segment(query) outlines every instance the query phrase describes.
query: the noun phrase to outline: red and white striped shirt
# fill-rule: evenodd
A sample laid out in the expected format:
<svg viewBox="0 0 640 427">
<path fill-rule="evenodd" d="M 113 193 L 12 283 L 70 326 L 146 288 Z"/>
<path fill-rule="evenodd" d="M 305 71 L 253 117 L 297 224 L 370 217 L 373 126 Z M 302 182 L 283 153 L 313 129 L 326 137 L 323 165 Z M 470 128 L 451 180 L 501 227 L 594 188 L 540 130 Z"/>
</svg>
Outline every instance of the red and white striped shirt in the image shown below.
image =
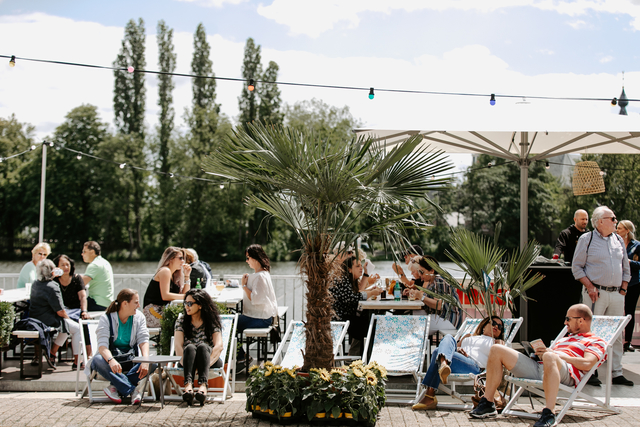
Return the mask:
<svg viewBox="0 0 640 427">
<path fill-rule="evenodd" d="M 606 359 L 605 355 L 606 343 L 603 339 L 590 332 L 582 334 L 572 334 L 557 341 L 550 349 L 556 353 L 562 353 L 574 357 L 584 357 L 585 353 L 590 353 L 596 356 L 599 361 L 597 366 L 601 365 Z M 569 372 L 577 385 L 583 377 L 584 372 L 568 362 Z"/>
</svg>

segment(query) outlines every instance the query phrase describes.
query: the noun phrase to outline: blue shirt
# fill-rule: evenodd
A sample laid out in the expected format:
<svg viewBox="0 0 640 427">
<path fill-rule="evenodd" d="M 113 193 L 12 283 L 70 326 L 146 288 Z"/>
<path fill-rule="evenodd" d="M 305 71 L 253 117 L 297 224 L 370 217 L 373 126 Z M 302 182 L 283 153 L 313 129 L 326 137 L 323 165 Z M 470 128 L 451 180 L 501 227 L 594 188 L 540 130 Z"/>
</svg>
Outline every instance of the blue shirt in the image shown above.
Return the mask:
<svg viewBox="0 0 640 427">
<path fill-rule="evenodd" d="M 602 236 L 597 229 L 581 236 L 576 247 L 572 265 L 572 271 L 576 281 L 586 276 L 592 283 L 607 287 L 620 287 L 623 282 L 629 282 L 631 278 L 629 262 L 622 238 L 614 233 L 606 237 Z"/>
</svg>

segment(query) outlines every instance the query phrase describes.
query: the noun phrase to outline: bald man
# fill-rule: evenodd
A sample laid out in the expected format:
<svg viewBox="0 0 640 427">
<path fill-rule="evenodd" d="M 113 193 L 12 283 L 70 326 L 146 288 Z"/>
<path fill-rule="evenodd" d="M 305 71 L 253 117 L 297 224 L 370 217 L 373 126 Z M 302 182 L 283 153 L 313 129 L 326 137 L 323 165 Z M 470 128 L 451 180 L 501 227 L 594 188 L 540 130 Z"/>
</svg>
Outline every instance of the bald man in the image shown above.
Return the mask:
<svg viewBox="0 0 640 427">
<path fill-rule="evenodd" d="M 564 253 L 564 261 L 570 263 L 572 262 L 575 250 L 578 240 L 583 234 L 587 232 L 587 226 L 589 218 L 587 211 L 580 209 L 574 213 L 574 224 L 573 224 L 561 232 L 557 241 L 554 252 L 553 259 L 559 259 L 560 254 Z"/>
</svg>

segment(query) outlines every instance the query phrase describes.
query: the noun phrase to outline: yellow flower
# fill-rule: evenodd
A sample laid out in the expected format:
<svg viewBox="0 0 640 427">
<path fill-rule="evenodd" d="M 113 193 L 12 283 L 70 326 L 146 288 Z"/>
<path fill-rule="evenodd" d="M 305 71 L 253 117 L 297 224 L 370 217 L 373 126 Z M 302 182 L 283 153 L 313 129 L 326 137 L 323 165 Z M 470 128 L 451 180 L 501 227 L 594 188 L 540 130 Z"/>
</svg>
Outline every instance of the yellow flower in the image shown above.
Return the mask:
<svg viewBox="0 0 640 427">
<path fill-rule="evenodd" d="M 369 371 L 366 374 L 366 380 L 368 384 L 375 386 L 377 383 L 377 378 L 375 374 L 373 372 Z"/>
<path fill-rule="evenodd" d="M 350 366 L 351 368 L 359 366 L 363 366 L 363 361 L 361 360 L 356 360 L 350 364 Z"/>
<path fill-rule="evenodd" d="M 273 372 L 273 368 L 271 367 L 272 366 L 268 367 L 265 373 L 265 377 L 266 377 L 270 376 Z"/>
<path fill-rule="evenodd" d="M 377 370 L 379 373 L 381 377 L 386 378 L 387 376 L 387 371 L 385 367 L 381 365 L 374 361 L 373 361 L 367 365 L 367 368 L 371 370 Z"/>
<path fill-rule="evenodd" d="M 356 377 L 360 377 L 359 378 L 364 376 L 364 371 L 359 367 L 357 366 L 352 368 L 352 371 Z"/>
<path fill-rule="evenodd" d="M 326 369 L 325 370 L 324 368 L 320 370 L 320 376 L 324 381 L 328 382 L 332 381 L 331 380 L 329 373 Z"/>
<path fill-rule="evenodd" d="M 330 374 L 334 375 L 332 374 L 344 375 L 344 371 L 341 369 L 333 368 L 332 370 L 331 368 Z"/>
<path fill-rule="evenodd" d="M 270 367 L 274 366 L 272 362 L 270 361 L 266 361 L 264 364 L 265 367 Z"/>
<path fill-rule="evenodd" d="M 258 365 L 254 365 L 250 367 L 249 372 L 250 373 L 251 373 L 259 368 Z"/>
<path fill-rule="evenodd" d="M 288 375 L 295 379 L 296 377 L 295 371 L 291 369 L 287 369 L 285 370 Z"/>
</svg>

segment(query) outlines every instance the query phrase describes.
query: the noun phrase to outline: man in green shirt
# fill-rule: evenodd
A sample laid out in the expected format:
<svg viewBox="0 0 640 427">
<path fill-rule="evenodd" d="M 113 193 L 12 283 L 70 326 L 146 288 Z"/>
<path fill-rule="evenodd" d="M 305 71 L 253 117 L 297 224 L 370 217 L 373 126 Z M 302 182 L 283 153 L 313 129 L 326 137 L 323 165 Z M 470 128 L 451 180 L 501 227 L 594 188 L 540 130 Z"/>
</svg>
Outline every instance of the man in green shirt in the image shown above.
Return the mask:
<svg viewBox="0 0 640 427">
<path fill-rule="evenodd" d="M 83 261 L 89 264 L 83 276 L 84 283 L 89 285 L 87 293 L 88 311 L 104 311 L 114 299 L 114 284 L 112 268 L 109 262 L 100 256 L 101 250 L 100 245 L 94 241 L 88 241 L 83 245 L 82 255 Z"/>
</svg>

